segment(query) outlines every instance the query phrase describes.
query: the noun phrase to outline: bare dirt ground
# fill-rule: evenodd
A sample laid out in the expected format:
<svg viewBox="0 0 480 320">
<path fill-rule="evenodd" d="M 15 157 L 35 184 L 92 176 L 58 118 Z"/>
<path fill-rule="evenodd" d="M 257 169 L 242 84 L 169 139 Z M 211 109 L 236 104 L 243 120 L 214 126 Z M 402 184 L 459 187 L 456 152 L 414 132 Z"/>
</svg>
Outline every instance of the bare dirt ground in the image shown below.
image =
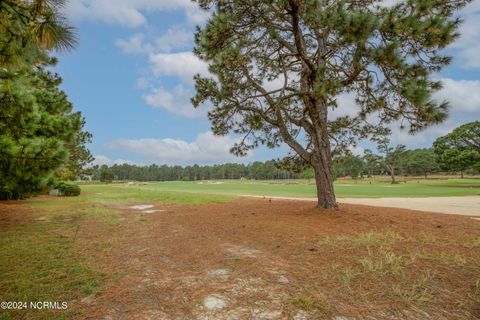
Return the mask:
<svg viewBox="0 0 480 320">
<path fill-rule="evenodd" d="M 244 198 L 227 203 L 198 205 L 168 205 L 151 203 L 107 204 L 111 208 L 121 211 L 117 222 L 104 222 L 91 218 L 77 221 L 79 226 L 74 249 L 88 259 L 84 262 L 107 275 L 98 291 L 83 299 L 68 302 L 73 310 L 72 319 L 125 320 L 129 319 L 162 320 L 216 319 L 221 320 L 267 319 L 298 320 L 329 319 L 335 320 L 416 319 L 459 319 L 463 320 L 480 319 L 480 222 L 467 217 L 435 214 L 401 209 L 342 204 L 339 210 L 317 210 L 310 202 Z M 16 217 L 16 204 L 9 204 L 12 213 L 2 217 L 0 227 L 20 223 L 49 223 L 37 220 L 33 212 Z"/>
<path fill-rule="evenodd" d="M 155 205 L 151 214 L 125 206 L 114 207 L 123 212 L 120 224 L 102 225 L 93 220 L 85 222 L 78 235 L 77 245 L 90 257 L 89 262 L 97 269 L 111 275 L 100 291 L 72 305 L 80 310 L 79 319 L 232 319 L 298 319 L 474 319 L 480 316 L 479 291 L 480 250 L 466 245 L 472 241 L 472 234 L 480 235 L 480 223 L 464 217 L 423 213 L 400 209 L 390 209 L 342 204 L 340 211 L 318 211 L 309 202 L 243 199 L 223 204 L 187 206 Z"/>
<path fill-rule="evenodd" d="M 29 210 L 19 201 L 1 201 L 0 208 L 0 228 L 7 228 L 15 225 L 19 223 L 32 222 L 34 221 L 31 210 Z"/>
<path fill-rule="evenodd" d="M 400 208 L 422 211 L 440 213 L 480 217 L 480 196 L 463 196 L 461 197 L 434 197 L 412 198 L 339 198 L 337 199 L 339 203 L 356 204 L 383 207 Z M 245 195 L 245 197 L 276 199 L 307 201 L 317 201 L 317 198 L 303 198 L 259 196 L 251 195 Z"/>
</svg>

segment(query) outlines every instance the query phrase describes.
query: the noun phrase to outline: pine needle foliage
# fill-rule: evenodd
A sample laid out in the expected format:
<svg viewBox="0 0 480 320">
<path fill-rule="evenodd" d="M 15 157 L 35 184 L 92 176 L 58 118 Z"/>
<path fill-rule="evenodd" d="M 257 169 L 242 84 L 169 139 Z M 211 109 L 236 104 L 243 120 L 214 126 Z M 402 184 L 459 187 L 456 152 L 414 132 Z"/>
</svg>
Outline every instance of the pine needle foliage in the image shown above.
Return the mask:
<svg viewBox="0 0 480 320">
<path fill-rule="evenodd" d="M 442 121 L 447 117 L 448 103 L 434 101 L 431 95 L 442 87 L 442 83 L 431 78 L 432 73 L 439 71 L 452 60 L 441 51 L 458 37 L 457 29 L 461 22 L 457 15 L 458 10 L 468 4 L 469 0 L 407 0 L 391 2 L 372 0 L 254 0 L 197 0 L 198 6 L 213 13 L 206 25 L 196 31 L 194 52 L 208 64 L 212 77 L 196 75 L 196 94 L 192 101 L 195 107 L 205 102 L 214 106 L 209 116 L 214 134 L 223 135 L 231 132 L 244 136 L 231 150 L 235 154 L 242 156 L 261 144 L 274 148 L 284 143 L 293 150 L 294 156 L 287 159 L 287 164 L 312 166 L 315 173 L 320 208 L 336 207 L 332 174 L 332 156 L 355 144 L 357 139 L 385 133 L 384 128 L 394 122 L 401 122 L 412 134 Z M 351 94 L 357 102 L 352 116 L 331 117 L 332 111 L 346 108 L 338 100 L 340 94 Z"/>
<path fill-rule="evenodd" d="M 54 182 L 61 172 L 69 171 L 71 177 L 77 175 L 85 163 L 91 162 L 92 156 L 84 145 L 91 140 L 91 134 L 82 130 L 85 122 L 80 113 L 73 111 L 73 106 L 63 91 L 59 89 L 62 80 L 59 75 L 48 70 L 57 60 L 48 56 L 51 50 L 71 49 L 76 44 L 73 29 L 67 25 L 59 10 L 63 1 L 45 0 L 22 1 L 18 0 L 0 0 L 0 199 L 21 199 L 40 191 Z"/>
</svg>

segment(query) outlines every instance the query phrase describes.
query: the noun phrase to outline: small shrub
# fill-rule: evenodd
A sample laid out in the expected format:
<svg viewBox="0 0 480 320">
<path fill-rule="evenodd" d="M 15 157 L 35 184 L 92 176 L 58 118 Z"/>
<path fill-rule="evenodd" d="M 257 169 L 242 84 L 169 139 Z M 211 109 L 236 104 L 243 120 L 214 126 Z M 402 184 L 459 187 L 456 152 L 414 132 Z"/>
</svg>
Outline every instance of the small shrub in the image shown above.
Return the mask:
<svg viewBox="0 0 480 320">
<path fill-rule="evenodd" d="M 63 183 L 59 183 L 56 187 L 60 192 L 61 195 L 64 196 L 76 196 L 80 195 L 81 190 L 79 186 L 75 184 L 66 183 L 62 182 Z"/>
</svg>

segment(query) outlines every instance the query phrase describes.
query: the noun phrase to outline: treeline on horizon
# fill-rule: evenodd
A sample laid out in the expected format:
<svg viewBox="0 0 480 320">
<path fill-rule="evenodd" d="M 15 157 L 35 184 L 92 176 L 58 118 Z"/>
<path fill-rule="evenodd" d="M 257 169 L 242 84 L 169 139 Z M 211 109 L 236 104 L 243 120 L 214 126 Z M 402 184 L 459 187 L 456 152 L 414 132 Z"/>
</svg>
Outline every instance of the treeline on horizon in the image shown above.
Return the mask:
<svg viewBox="0 0 480 320">
<path fill-rule="evenodd" d="M 119 180 L 148 181 L 188 181 L 218 179 L 241 179 L 241 178 L 270 180 L 283 179 L 298 179 L 304 177 L 304 172 L 298 173 L 283 169 L 277 167 L 275 159 L 264 162 L 256 161 L 249 164 L 229 163 L 223 164 L 198 166 L 200 165 L 184 166 L 175 165 L 173 166 L 152 164 L 147 166 L 140 166 L 128 164 L 116 164 L 112 166 L 103 165 L 101 166 L 96 165 L 86 170 L 86 174 L 94 180 L 106 181 Z"/>
<path fill-rule="evenodd" d="M 431 148 L 411 149 L 406 149 L 405 145 L 392 145 L 389 136 L 375 140 L 377 147 L 376 153 L 368 149 L 363 150 L 363 155 L 354 155 L 350 152 L 336 155 L 333 159 L 333 174 L 335 179 L 348 176 L 355 179 L 377 175 L 386 175 L 390 176 L 392 183 L 397 183 L 395 176 L 418 176 L 423 175 L 426 179 L 429 174 L 441 172 L 446 173 L 458 173 L 463 179 L 464 173 L 477 175 L 480 171 L 480 121 L 474 121 L 460 126 L 449 133 L 435 140 Z M 83 178 L 108 182 L 115 180 L 154 181 L 188 181 L 218 179 L 249 179 L 264 180 L 314 178 L 314 173 L 311 167 L 305 166 L 300 169 L 294 170 L 285 166 L 285 161 L 279 160 L 271 160 L 263 162 L 257 161 L 247 164 L 231 163 L 201 166 L 195 165 L 182 167 L 178 165 L 171 166 L 154 164 L 147 166 L 141 166 L 126 164 L 109 166 L 105 165 L 96 165 L 84 170 Z"/>
<path fill-rule="evenodd" d="M 127 164 L 116 164 L 111 166 L 103 165 L 96 165 L 86 170 L 86 176 L 96 181 L 110 182 L 114 180 L 121 181 L 185 181 L 229 179 L 277 180 L 288 179 L 314 179 L 312 168 L 306 168 L 300 172 L 294 172 L 279 167 L 276 159 L 263 162 L 257 161 L 248 164 L 230 163 L 211 165 L 174 166 L 153 164 L 146 166 L 142 166 Z M 429 174 L 441 173 L 464 174 L 479 174 L 478 169 L 472 168 L 465 171 L 448 170 L 439 162 L 432 149 L 423 149 L 405 150 L 395 161 L 394 173 L 398 176 L 422 176 L 426 178 Z M 378 175 L 391 176 L 384 157 L 367 152 L 363 155 L 345 155 L 337 157 L 333 164 L 335 178 L 349 177 L 356 179 Z"/>
</svg>

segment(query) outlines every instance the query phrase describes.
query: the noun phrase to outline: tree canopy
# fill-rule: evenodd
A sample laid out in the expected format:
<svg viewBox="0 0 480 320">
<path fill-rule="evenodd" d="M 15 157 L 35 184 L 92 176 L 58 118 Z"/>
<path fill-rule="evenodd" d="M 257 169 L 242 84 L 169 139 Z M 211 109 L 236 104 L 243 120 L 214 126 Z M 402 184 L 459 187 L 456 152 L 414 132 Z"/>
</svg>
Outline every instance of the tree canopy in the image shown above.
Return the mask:
<svg viewBox="0 0 480 320">
<path fill-rule="evenodd" d="M 418 149 L 410 150 L 406 151 L 406 165 L 410 172 L 418 172 L 422 173 L 426 177 L 430 172 L 438 171 L 439 167 L 434 151 L 431 149 L 424 148 L 422 149 Z"/>
<path fill-rule="evenodd" d="M 442 168 L 451 171 L 459 171 L 463 174 L 464 171 L 470 168 L 475 168 L 480 169 L 480 121 L 475 121 L 463 125 L 455 129 L 450 133 L 437 139 L 432 146 L 436 155 L 437 155 Z"/>
<path fill-rule="evenodd" d="M 55 179 L 61 168 L 68 168 L 78 174 L 78 167 L 91 160 L 91 156 L 85 146 L 91 137 L 90 133 L 82 131 L 85 122 L 80 113 L 75 112 L 65 93 L 58 88 L 62 78 L 47 69 L 56 63 L 56 59 L 49 57 L 48 49 L 69 48 L 74 44 L 72 29 L 66 25 L 58 10 L 63 1 L 0 1 L 0 163 L 0 199 L 19 199 L 41 190 Z"/>
<path fill-rule="evenodd" d="M 405 157 L 406 146 L 401 144 L 394 146 L 390 145 L 390 138 L 387 136 L 379 136 L 374 139 L 377 143 L 377 148 L 382 157 L 379 159 L 382 164 L 388 171 L 392 180 L 392 183 L 396 183 L 395 176 L 395 172 L 397 167 L 401 166 L 403 161 Z"/>
<path fill-rule="evenodd" d="M 455 15 L 456 10 L 464 6 L 469 0 L 415 0 L 403 1 L 391 6 L 384 6 L 382 1 L 369 0 L 343 1 L 319 0 L 241 1 L 197 0 L 204 10 L 213 10 L 213 14 L 205 27 L 197 30 L 195 53 L 208 64 L 212 77 L 196 76 L 196 95 L 192 100 L 194 107 L 206 102 L 214 105 L 209 114 L 214 134 L 224 135 L 230 132 L 243 135 L 243 139 L 230 150 L 237 155 L 244 155 L 251 149 L 263 144 L 273 148 L 285 143 L 294 151 L 295 163 L 312 165 L 317 183 L 318 207 L 329 208 L 337 206 L 333 189 L 332 155 L 355 143 L 357 138 L 375 134 L 379 127 L 400 120 L 412 133 L 444 120 L 447 114 L 448 103 L 434 101 L 431 94 L 441 88 L 441 82 L 430 79 L 430 73 L 438 71 L 451 61 L 439 51 L 457 38 L 456 31 L 460 21 Z M 356 99 L 358 117 L 343 116 L 333 119 L 328 115 L 333 109 L 345 107 L 336 103 L 339 94 L 350 94 Z M 378 120 L 377 126 L 371 124 L 372 119 Z"/>
<path fill-rule="evenodd" d="M 73 28 L 69 26 L 65 19 L 61 13 L 61 9 L 65 3 L 65 0 L 35 0 L 31 1 L 19 0 L 1 0 L 0 5 L 0 66 L 11 68 L 20 68 L 26 65 L 35 64 L 41 58 L 45 56 L 46 51 L 54 49 L 59 50 L 66 50 L 71 49 L 75 46 L 76 40 L 76 36 Z"/>
</svg>

